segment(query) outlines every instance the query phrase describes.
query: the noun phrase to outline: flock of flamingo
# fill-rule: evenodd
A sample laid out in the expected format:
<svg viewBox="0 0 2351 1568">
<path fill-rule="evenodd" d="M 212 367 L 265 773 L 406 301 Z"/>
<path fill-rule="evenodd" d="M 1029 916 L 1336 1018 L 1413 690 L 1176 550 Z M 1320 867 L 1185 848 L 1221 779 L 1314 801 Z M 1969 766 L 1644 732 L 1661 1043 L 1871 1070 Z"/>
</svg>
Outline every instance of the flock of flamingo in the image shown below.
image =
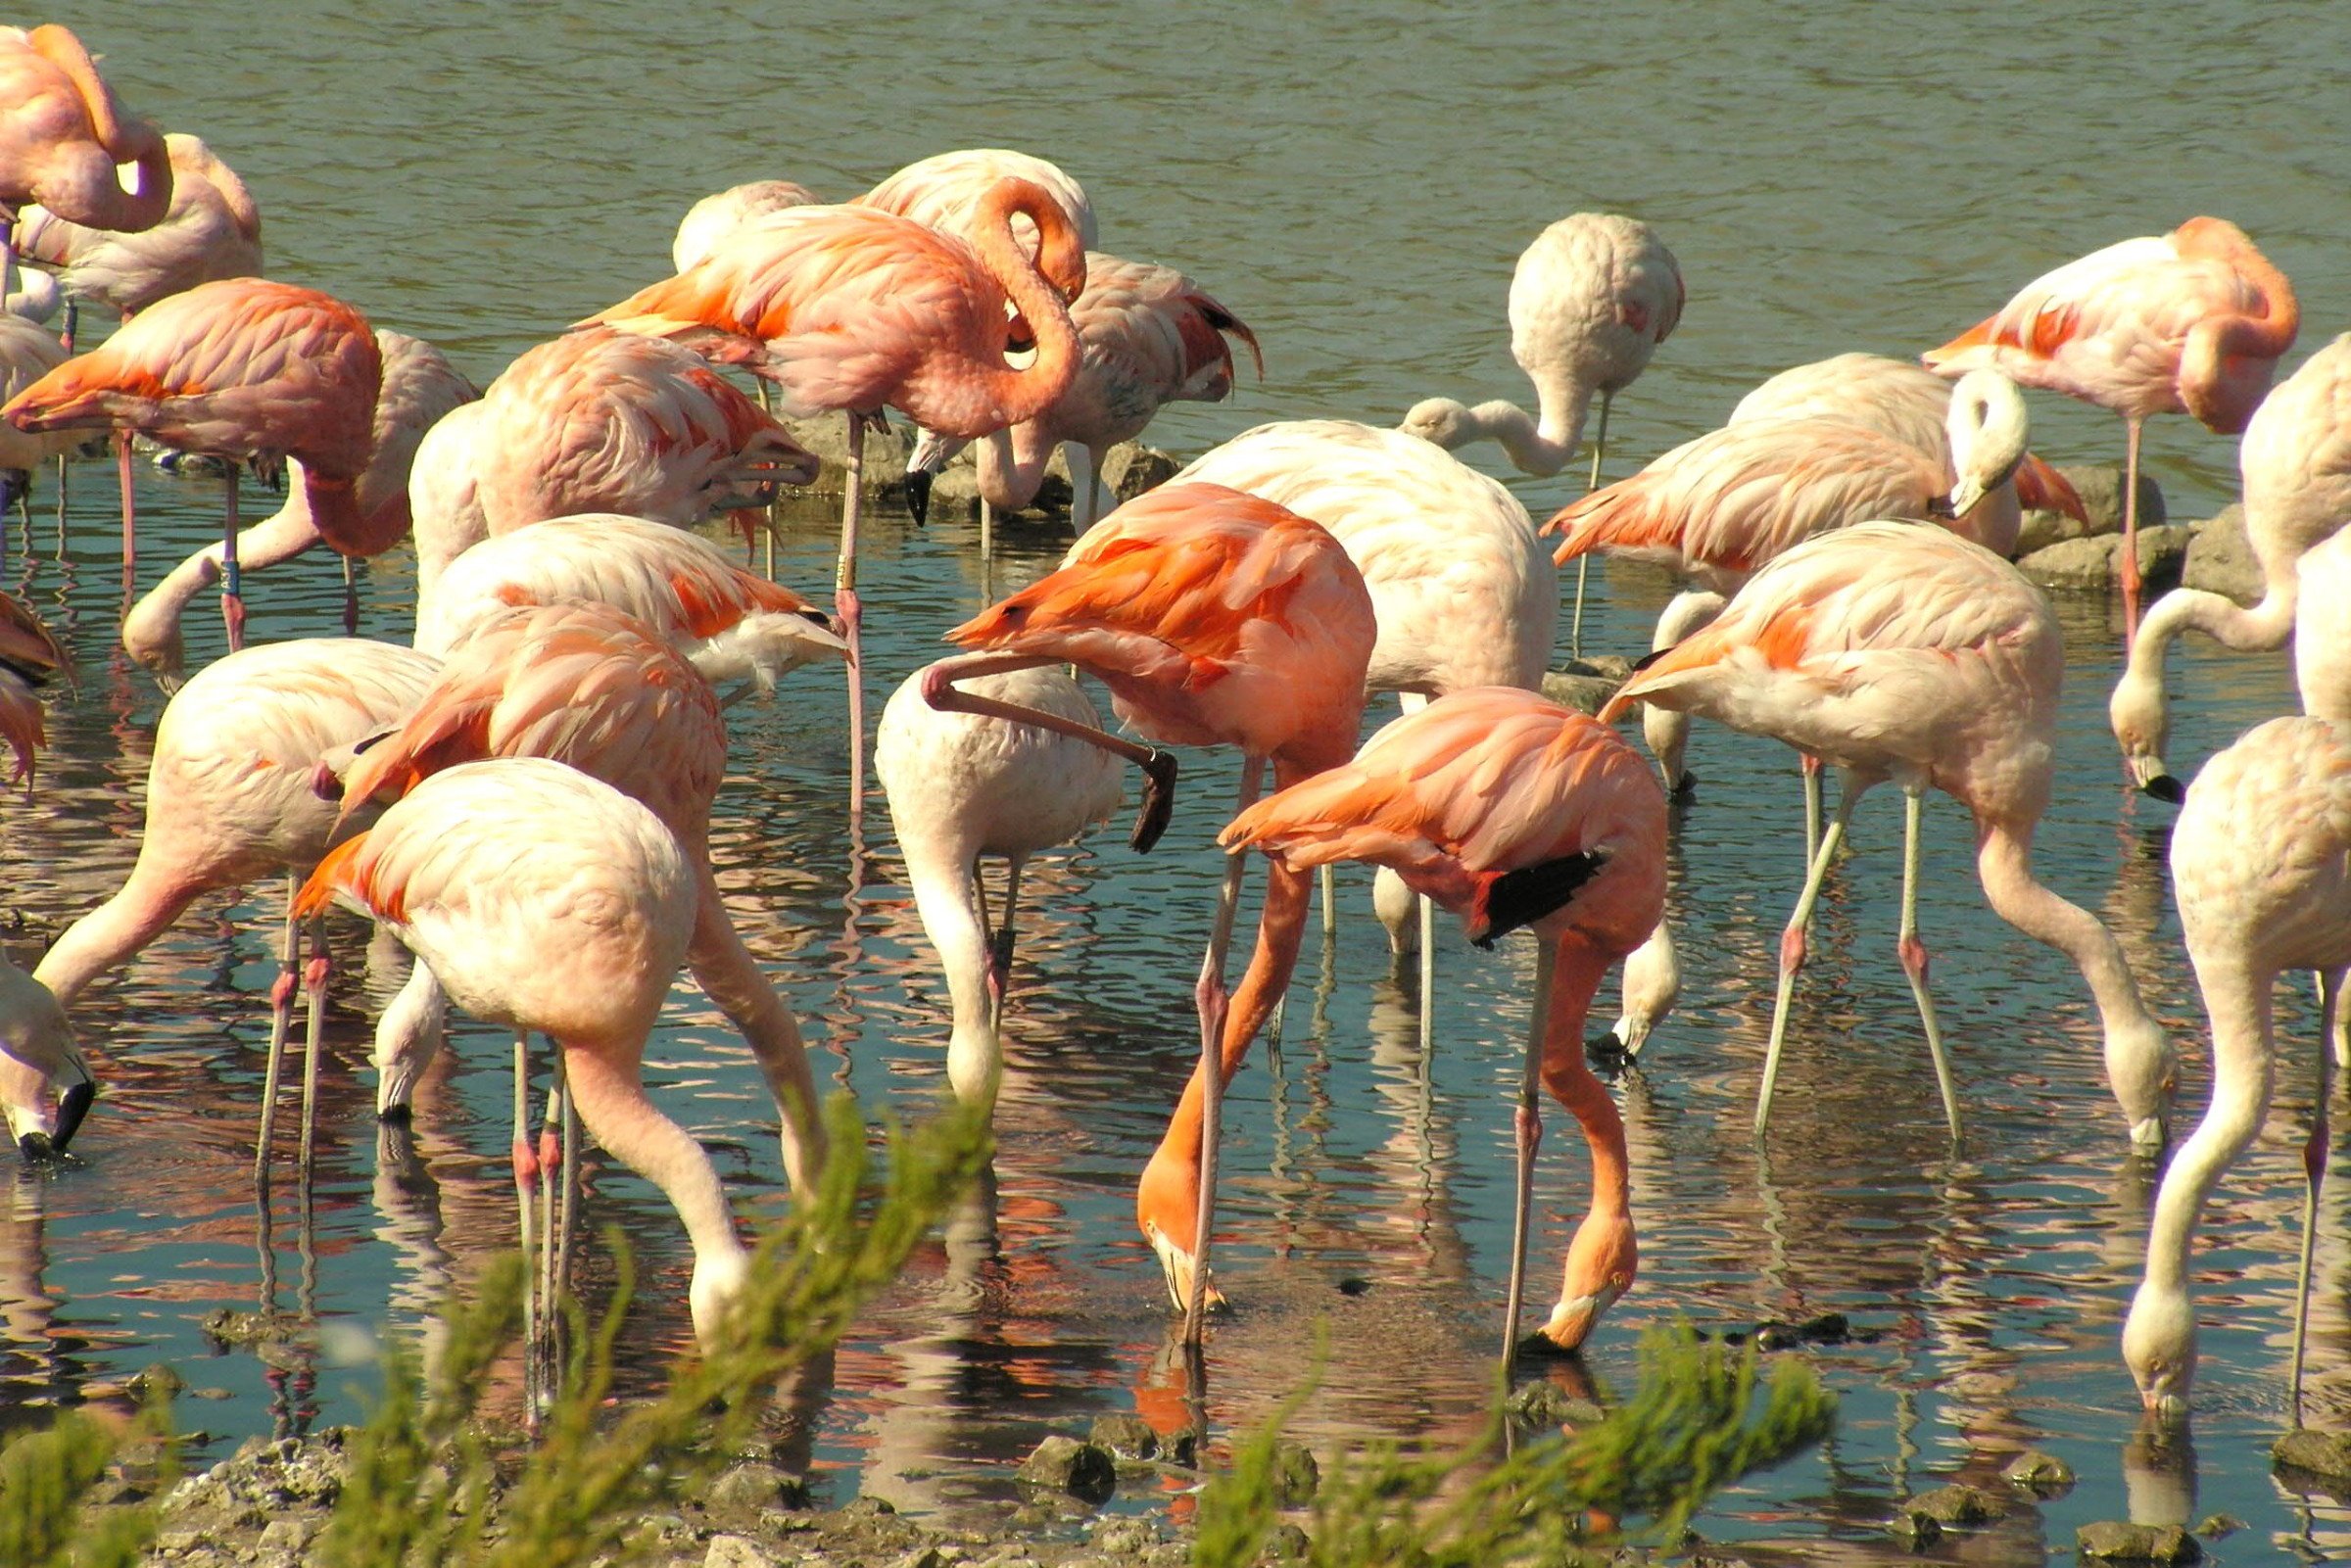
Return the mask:
<svg viewBox="0 0 2351 1568">
<path fill-rule="evenodd" d="M 743 1032 L 775 1094 L 785 1174 L 803 1187 L 827 1157 L 796 1020 L 729 922 L 707 846 L 728 739 L 718 688 L 839 657 L 848 667 L 853 800 L 866 773 L 857 558 L 864 440 L 893 406 L 921 428 L 913 490 L 968 442 L 992 507 L 1024 505 L 1057 445 L 1072 451 L 1080 536 L 1060 568 L 946 633 L 961 651 L 906 678 L 879 717 L 872 757 L 953 1003 L 947 1073 L 959 1098 L 993 1102 L 1023 862 L 1117 810 L 1122 760 L 1144 771 L 1138 850 L 1167 825 L 1181 746 L 1234 745 L 1246 759 L 1197 991 L 1201 1061 L 1139 1184 L 1136 1213 L 1194 1344 L 1209 1307 L 1222 1094 L 1290 981 L 1319 867 L 1367 862 L 1400 948 L 1443 906 L 1481 948 L 1525 927 L 1537 958 L 1521 1090 L 1506 1357 L 1516 1340 L 1543 1092 L 1577 1119 L 1593 1182 L 1542 1337 L 1572 1351 L 1635 1280 L 1638 1254 L 1621 1119 L 1586 1057 L 1585 1015 L 1608 971 L 1623 966 L 1627 1052 L 1673 1002 L 1680 965 L 1664 916 L 1669 812 L 1693 714 L 1790 744 L 1805 764 L 1810 871 L 1786 931 L 1755 1130 L 1764 1132 L 1808 926 L 1856 801 L 1880 782 L 1904 791 L 1907 823 L 1899 949 L 1955 1137 L 1964 1097 L 1943 1051 L 1917 912 L 1920 812 L 1937 789 L 1972 814 L 1983 891 L 2001 918 L 2074 961 L 2099 1009 L 2108 1080 L 2135 1146 L 2162 1149 L 2180 1066 L 2105 926 L 2035 879 L 2031 844 L 2050 793 L 2065 648 L 2048 599 L 2009 563 L 2023 507 L 2082 505 L 2029 448 L 2024 387 L 2061 392 L 2122 413 L 2129 428 L 2122 582 L 2131 650 L 2111 718 L 2134 779 L 2183 807 L 2170 852 L 2186 940 L 2214 1029 L 2212 1109 L 2169 1164 L 2123 1351 L 2149 1411 L 2182 1417 L 2195 1359 L 2185 1259 L 2202 1200 L 2262 1124 L 2276 1071 L 2272 991 L 2280 970 L 2316 970 L 2331 1038 L 2351 929 L 2351 335 L 2269 389 L 2299 325 L 2290 284 L 2231 223 L 2204 216 L 2064 264 L 1916 364 L 1851 353 L 1774 376 L 1717 429 L 1603 487 L 1608 410 L 1682 315 L 1679 267 L 1647 224 L 1581 213 L 1547 228 L 1521 257 L 1508 299 L 1512 345 L 1540 405 L 1424 401 L 1395 429 L 1330 419 L 1260 425 L 1098 519 L 1101 458 L 1170 400 L 1224 397 L 1251 329 L 1183 273 L 1100 253 L 1086 193 L 1049 163 L 994 149 L 925 159 L 841 206 L 782 180 L 735 188 L 696 205 L 677 234 L 676 272 L 529 350 L 478 394 L 433 350 L 314 290 L 260 279 L 259 213 L 241 182 L 195 137 L 164 136 L 120 108 L 71 32 L 0 29 L 0 287 L 23 313 L 0 317 L 0 460 L 12 483 L 99 429 L 116 437 L 131 563 L 130 436 L 224 461 L 224 533 L 125 615 L 123 642 L 173 693 L 156 732 L 141 851 L 127 883 L 0 989 L 0 1103 L 26 1159 L 66 1149 L 96 1087 L 66 1009 L 207 892 L 282 875 L 288 889 L 257 1168 L 264 1168 L 298 997 L 322 1007 L 327 906 L 349 905 L 395 933 L 418 960 L 376 1028 L 380 1111 L 402 1115 L 450 1003 L 515 1031 L 515 1173 L 524 1230 L 561 1154 L 532 1123 L 528 1037 L 554 1042 L 554 1111 L 663 1190 L 691 1235 L 693 1322 L 707 1341 L 750 1265 L 713 1164 L 640 1084 L 647 1037 L 681 964 Z M 2173 592 L 2139 622 L 2134 513 L 2142 420 L 2171 409 L 2241 438 L 2244 509 L 2268 590 L 2255 607 Z M 1662 562 L 1690 580 L 1636 672 L 1593 718 L 1539 693 L 1561 604 L 1559 566 L 1596 551 Z M 350 563 L 413 540 L 420 582 L 413 647 L 345 636 L 243 646 L 244 574 L 323 544 Z M 2188 627 L 2239 648 L 2294 646 L 2305 713 L 2253 729 L 2183 789 L 2164 762 L 2163 649 Z M 848 464 L 832 614 L 732 559 L 691 526 L 729 513 L 755 539 L 764 501 L 818 473 L 768 404 L 793 416 L 845 415 Z M 67 653 L 13 600 L 0 624 L 0 720 L 24 771 L 42 735 L 37 684 Z M 1528 474 L 1557 474 L 1578 450 L 1597 394 L 1590 492 L 1544 524 L 1447 450 L 1490 437 Z M 180 612 L 217 581 L 232 652 L 183 679 Z M 122 324 L 78 356 L 38 323 L 66 302 L 109 308 Z M 1262 916 L 1239 980 L 1226 969 L 1250 851 L 1268 862 Z M 284 464 L 284 507 L 245 527 L 237 472 Z M 1387 690 L 1405 713 L 1360 741 L 1367 694 Z M 1108 730 L 1076 676 L 1098 680 L 1132 737 Z M 2324 1091 L 2307 1165 L 2314 1194 L 2327 1155 Z M 1613 727 L 1640 704 L 1653 762 Z M 983 858 L 1010 862 L 992 908 Z"/>
</svg>

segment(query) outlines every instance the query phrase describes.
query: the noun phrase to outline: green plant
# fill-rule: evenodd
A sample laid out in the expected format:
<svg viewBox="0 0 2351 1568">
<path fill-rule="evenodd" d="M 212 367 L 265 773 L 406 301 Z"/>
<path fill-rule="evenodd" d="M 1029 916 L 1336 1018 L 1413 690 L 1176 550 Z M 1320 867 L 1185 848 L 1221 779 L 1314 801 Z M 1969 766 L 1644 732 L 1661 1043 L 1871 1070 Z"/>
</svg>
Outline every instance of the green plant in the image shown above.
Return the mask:
<svg viewBox="0 0 2351 1568">
<path fill-rule="evenodd" d="M 1765 1383 L 1753 1349 L 1735 1354 L 1678 1325 L 1654 1329 L 1642 1338 L 1640 1385 L 1626 1404 L 1570 1437 L 1545 1436 L 1496 1459 L 1508 1418 L 1498 1410 L 1479 1442 L 1463 1451 L 1421 1455 L 1385 1443 L 1338 1457 L 1317 1492 L 1303 1561 L 1315 1568 L 1468 1568 L 1606 1561 L 1606 1553 L 1586 1551 L 1591 1541 L 1613 1539 L 1620 1519 L 1643 1514 L 1655 1539 L 1675 1543 L 1698 1508 L 1721 1486 L 1822 1439 L 1834 1425 L 1835 1402 L 1803 1362 L 1779 1360 Z M 1202 1498 L 1193 1560 L 1198 1568 L 1251 1568 L 1267 1550 L 1279 1520 L 1274 1472 L 1280 1428 L 1307 1395 L 1301 1393 L 1240 1448 L 1230 1471 L 1210 1484 Z"/>
<path fill-rule="evenodd" d="M 34 1568 L 127 1568 L 138 1561 L 157 1532 L 157 1511 L 152 1501 L 89 1501 L 91 1490 L 123 1449 L 120 1437 L 85 1412 L 69 1409 L 47 1428 L 20 1433 L 0 1447 L 0 1563 Z M 167 1440 L 168 1405 L 152 1400 L 131 1435 L 157 1445 L 157 1492 L 168 1487 L 176 1474 L 171 1443 Z"/>
</svg>

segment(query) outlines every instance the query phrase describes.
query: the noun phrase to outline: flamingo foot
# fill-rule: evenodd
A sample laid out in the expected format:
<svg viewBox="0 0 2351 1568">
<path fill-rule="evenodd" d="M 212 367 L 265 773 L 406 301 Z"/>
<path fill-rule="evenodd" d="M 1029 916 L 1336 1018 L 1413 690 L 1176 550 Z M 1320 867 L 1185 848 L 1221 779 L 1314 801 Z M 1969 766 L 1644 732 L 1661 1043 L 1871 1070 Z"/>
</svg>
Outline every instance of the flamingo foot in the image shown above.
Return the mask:
<svg viewBox="0 0 2351 1568">
<path fill-rule="evenodd" d="M 247 612 L 240 594 L 225 591 L 221 597 L 221 607 L 226 628 L 229 650 L 233 652 L 243 649 Z"/>
<path fill-rule="evenodd" d="M 1794 974 L 1801 970 L 1807 958 L 1807 939 L 1802 924 L 1792 924 L 1783 930 L 1779 957 L 1780 973 L 1784 975 Z"/>
<path fill-rule="evenodd" d="M 538 1151 L 529 1137 L 518 1136 L 511 1141 L 511 1158 L 514 1177 L 518 1190 L 527 1191 L 535 1186 L 542 1172 L 542 1166 Z"/>
<path fill-rule="evenodd" d="M 1147 852 L 1157 843 L 1171 822 L 1175 801 L 1174 792 L 1178 771 L 1177 759 L 1173 753 L 1155 747 L 1142 766 L 1145 776 L 1144 793 L 1130 836 L 1130 847 L 1138 853 Z"/>
</svg>

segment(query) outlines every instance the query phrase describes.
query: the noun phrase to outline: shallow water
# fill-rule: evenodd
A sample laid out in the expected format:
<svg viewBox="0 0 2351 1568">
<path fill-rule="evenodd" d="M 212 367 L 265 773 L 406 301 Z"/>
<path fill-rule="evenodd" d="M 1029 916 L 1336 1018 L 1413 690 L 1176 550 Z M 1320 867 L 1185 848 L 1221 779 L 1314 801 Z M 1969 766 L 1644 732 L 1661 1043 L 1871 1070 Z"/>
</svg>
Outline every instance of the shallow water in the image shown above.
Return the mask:
<svg viewBox="0 0 2351 1568">
<path fill-rule="evenodd" d="M 65 7 L 133 107 L 205 135 L 257 190 L 275 276 L 320 285 L 446 347 L 474 377 L 663 270 L 673 221 L 704 190 L 773 174 L 844 195 L 932 150 L 1009 142 L 1059 160 L 1091 188 L 1108 249 L 1186 267 L 1261 333 L 1271 373 L 1224 407 L 1173 407 L 1151 439 L 1188 452 L 1271 416 L 1393 417 L 1419 395 L 1521 395 L 1501 317 L 1511 261 L 1541 224 L 1576 207 L 1616 207 L 1659 224 L 1691 281 L 1685 325 L 1615 412 L 1613 473 L 1713 424 L 1772 369 L 1851 348 L 1909 353 L 1971 323 L 2048 263 L 2205 210 L 2237 219 L 2299 285 L 2307 353 L 2344 320 L 2351 101 L 2311 67 L 2351 51 L 2351 10 L 2087 6 L 2005 30 L 1950 8 L 1717 7 L 1698 36 L 1674 22 L 1527 4 L 1448 18 L 1403 6 L 1210 7 L 1115 30 L 1069 4 L 890 18 L 866 5 L 753 10 L 415 6 L 376 11 L 190 0 L 170 10 Z M 1874 1340 L 1811 1353 L 1845 1405 L 1834 1443 L 1722 1497 L 1698 1529 L 1807 1561 L 1871 1557 L 1891 1499 L 2040 1445 L 2075 1463 L 2080 1490 L 1964 1552 L 1971 1562 L 2036 1562 L 2087 1518 L 2243 1516 L 2222 1561 L 2351 1552 L 2344 1510 L 2279 1491 L 2265 1452 L 2281 1424 L 2308 1055 L 2294 1056 L 2272 1127 L 2212 1204 L 2197 1263 L 2203 1356 L 2192 1447 L 2145 1442 L 2114 1342 L 2142 1250 L 2149 1172 L 2127 1160 L 2079 979 L 1984 909 L 1957 811 L 1930 810 L 1923 923 L 1970 1124 L 1951 1155 L 1894 948 L 1899 812 L 1893 794 L 1864 805 L 1803 984 L 1772 1138 L 1749 1136 L 1778 927 L 1800 880 L 1793 774 L 1779 748 L 1702 729 L 1676 876 L 1687 988 L 1624 1100 L 1644 1251 L 1642 1280 L 1597 1335 L 1584 1371 L 1601 1388 L 1627 1386 L 1640 1326 L 1678 1313 L 1716 1327 L 1842 1310 Z M 351 1328 L 407 1330 L 511 1235 L 503 1041 L 471 1026 L 420 1096 L 412 1160 L 378 1160 L 357 927 L 344 928 L 311 1256 L 283 1182 L 264 1254 L 248 1173 L 276 891 L 211 899 L 77 1010 L 109 1088 L 67 1169 L 14 1175 L 0 1212 L 0 1423 L 87 1398 L 159 1358 L 226 1399 L 182 1402 L 219 1453 L 245 1433 L 355 1416 L 365 1367 L 269 1365 L 212 1346 L 197 1321 L 264 1293 Z M 1107 1409 L 1182 1420 L 1156 1266 L 1131 1225 L 1131 1187 L 1190 1064 L 1189 992 L 1234 760 L 1199 756 L 1168 841 L 1146 860 L 1110 833 L 1038 869 L 1028 893 L 993 1212 L 969 1212 L 858 1325 L 810 1402 L 809 1452 L 840 1500 L 862 1487 L 912 1508 L 999 1494 L 1033 1440 Z M 1210 1419 L 1230 1431 L 1296 1389 L 1326 1323 L 1328 1365 L 1297 1423 L 1309 1437 L 1466 1435 L 1485 1392 L 1507 1262 L 1511 1119 L 1529 954 L 1478 954 L 1445 934 L 1435 1059 L 1424 1064 L 1358 876 L 1334 943 L 1303 961 L 1278 1063 L 1262 1047 L 1231 1102 L 1220 1270 L 1240 1307 L 1210 1348 Z M 945 1006 L 879 810 L 861 846 L 845 832 L 839 683 L 811 674 L 742 718 L 714 843 L 738 919 L 842 1083 L 910 1115 L 941 1091 Z M 127 872 L 158 694 L 113 648 L 120 586 L 105 473 L 81 467 L 63 557 L 45 521 L 8 575 L 72 638 L 81 684 L 58 698 L 38 792 L 0 805 L 22 963 Z M 2112 923 L 2188 1056 L 2187 1112 L 2202 1101 L 2200 1024 L 2161 870 L 2170 808 L 2125 799 L 2101 714 L 2118 656 L 2110 605 L 2070 601 L 2065 770 L 2039 846 L 2042 876 Z M 651 1053 L 656 1097 L 709 1145 L 749 1218 L 781 1203 L 770 1105 L 739 1039 L 681 988 Z M 874 702 L 982 597 L 972 530 L 882 520 L 865 563 Z M 2291 699 L 2282 656 L 2235 658 L 2193 644 L 2174 656 L 2175 763 L 2183 769 Z M 587 1222 L 627 1227 L 648 1278 L 640 1350 L 683 1344 L 683 1239 L 652 1190 L 607 1166 L 595 1171 Z M 2350 1234 L 2328 1199 L 2314 1357 L 2317 1419 L 2351 1420 Z M 2150 428 L 2150 464 L 2179 516 L 2207 516 L 2233 489 L 2233 444 L 2176 418 Z M 310 561 L 254 580 L 259 638 L 328 632 L 340 597 L 330 566 Z M 215 490 L 145 479 L 142 577 L 210 537 Z M 1579 1146 L 1556 1128 L 1543 1155 L 1538 1297 L 1583 1203 Z M 2037 450 L 2061 462 L 2119 456 L 2116 421 L 2036 394 Z M 1615 571 L 1586 634 L 1598 649 L 1642 649 L 1664 586 Z M 830 549 L 822 507 L 796 512 L 779 575 L 819 588 Z M 411 593 L 399 557 L 370 570 L 364 629 L 404 637 Z M 1042 569 L 1061 538 L 1018 536 L 998 581 Z M 1574 494 L 1565 479 L 1514 482 L 1539 515 Z M 216 619 L 195 614 L 192 652 L 218 650 Z"/>
</svg>

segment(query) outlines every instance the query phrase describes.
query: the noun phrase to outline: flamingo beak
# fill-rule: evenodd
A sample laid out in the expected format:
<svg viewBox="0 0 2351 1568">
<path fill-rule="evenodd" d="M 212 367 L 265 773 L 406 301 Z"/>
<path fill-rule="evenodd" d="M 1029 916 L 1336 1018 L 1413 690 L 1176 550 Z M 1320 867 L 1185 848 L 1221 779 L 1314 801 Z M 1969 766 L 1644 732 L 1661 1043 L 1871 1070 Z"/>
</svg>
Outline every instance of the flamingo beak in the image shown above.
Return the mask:
<svg viewBox="0 0 2351 1568">
<path fill-rule="evenodd" d="M 1187 1309 L 1195 1271 L 1195 1262 L 1190 1252 L 1175 1243 L 1155 1225 L 1145 1224 L 1147 1236 L 1160 1261 L 1173 1306 L 1178 1313 Z M 1206 1311 L 1219 1312 L 1226 1310 L 1228 1303 L 1211 1280 L 1207 1288 L 1204 1300 Z"/>
</svg>

